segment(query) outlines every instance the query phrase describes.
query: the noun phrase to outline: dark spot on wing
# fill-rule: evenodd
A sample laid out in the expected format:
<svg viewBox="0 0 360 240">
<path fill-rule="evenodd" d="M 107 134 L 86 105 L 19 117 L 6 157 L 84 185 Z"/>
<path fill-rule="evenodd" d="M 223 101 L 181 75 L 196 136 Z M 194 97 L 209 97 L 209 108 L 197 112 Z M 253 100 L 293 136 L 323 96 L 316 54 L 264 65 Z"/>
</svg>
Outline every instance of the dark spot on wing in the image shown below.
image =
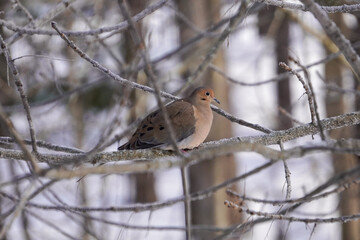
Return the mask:
<svg viewBox="0 0 360 240">
<path fill-rule="evenodd" d="M 140 133 L 140 137 L 144 136 L 146 134 L 144 133 Z"/>
<path fill-rule="evenodd" d="M 160 126 L 159 129 L 160 131 L 166 129 L 162 126 Z"/>
<path fill-rule="evenodd" d="M 143 129 L 147 127 L 149 125 L 145 124 L 144 124 L 142 128 Z"/>
<path fill-rule="evenodd" d="M 149 131 L 153 130 L 153 127 L 149 127 L 148 126 L 147 131 Z"/>
</svg>

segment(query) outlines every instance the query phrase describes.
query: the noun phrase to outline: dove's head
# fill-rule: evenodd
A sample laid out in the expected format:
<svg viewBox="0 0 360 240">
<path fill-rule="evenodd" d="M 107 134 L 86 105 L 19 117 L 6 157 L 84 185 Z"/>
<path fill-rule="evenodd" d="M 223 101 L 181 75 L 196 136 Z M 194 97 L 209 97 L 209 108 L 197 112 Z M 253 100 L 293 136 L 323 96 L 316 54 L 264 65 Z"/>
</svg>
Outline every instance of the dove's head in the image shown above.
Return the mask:
<svg viewBox="0 0 360 240">
<path fill-rule="evenodd" d="M 220 104 L 220 102 L 219 100 L 215 98 L 214 92 L 211 88 L 205 87 L 198 87 L 200 88 L 196 88 L 190 96 L 189 98 L 194 105 L 205 105 L 210 106 L 211 102 L 214 101 Z"/>
</svg>

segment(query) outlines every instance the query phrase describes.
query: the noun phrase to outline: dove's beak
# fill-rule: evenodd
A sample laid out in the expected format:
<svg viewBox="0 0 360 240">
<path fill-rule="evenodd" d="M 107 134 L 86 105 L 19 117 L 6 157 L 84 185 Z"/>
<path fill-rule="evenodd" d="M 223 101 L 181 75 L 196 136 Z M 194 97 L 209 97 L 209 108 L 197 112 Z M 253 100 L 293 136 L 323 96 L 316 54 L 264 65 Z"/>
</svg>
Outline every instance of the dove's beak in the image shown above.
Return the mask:
<svg viewBox="0 0 360 240">
<path fill-rule="evenodd" d="M 220 104 L 220 101 L 214 97 L 213 99 L 216 103 Z"/>
</svg>

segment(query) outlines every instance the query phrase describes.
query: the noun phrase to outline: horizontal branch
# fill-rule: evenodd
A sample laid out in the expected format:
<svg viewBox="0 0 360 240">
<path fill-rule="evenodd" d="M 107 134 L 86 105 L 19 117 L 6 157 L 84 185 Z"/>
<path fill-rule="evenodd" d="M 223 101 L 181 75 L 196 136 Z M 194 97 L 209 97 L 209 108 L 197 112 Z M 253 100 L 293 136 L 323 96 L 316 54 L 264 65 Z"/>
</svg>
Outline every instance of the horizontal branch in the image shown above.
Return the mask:
<svg viewBox="0 0 360 240">
<path fill-rule="evenodd" d="M 310 11 L 302 4 L 296 3 L 288 1 L 270 0 L 252 0 L 252 1 L 265 4 L 288 9 L 295 10 Z M 350 5 L 344 4 L 345 5 L 337 6 L 321 6 L 321 7 L 325 12 L 330 13 L 334 13 L 341 12 L 343 13 L 356 12 L 360 11 L 360 4 L 354 4 Z"/>
<path fill-rule="evenodd" d="M 48 150 L 61 152 L 74 153 L 84 153 L 84 151 L 80 151 L 82 150 L 76 148 L 70 147 L 59 146 L 48 142 L 37 140 L 36 139 L 36 143 L 38 147 L 47 149 Z M 0 137 L 0 146 L 3 145 L 7 145 L 14 144 L 16 141 L 10 137 Z M 32 141 L 28 140 L 23 140 L 25 144 L 30 145 Z"/>
<path fill-rule="evenodd" d="M 205 150 L 212 147 L 221 147 L 227 144 L 235 143 L 256 143 L 266 145 L 278 144 L 278 142 L 287 142 L 305 136 L 318 134 L 319 130 L 318 127 L 313 125 L 312 122 L 304 125 L 291 128 L 286 130 L 274 131 L 269 134 L 264 135 L 228 138 L 210 142 L 204 143 L 196 150 L 191 151 L 193 152 L 197 152 Z M 85 162 L 98 163 L 106 163 L 116 161 L 141 160 L 169 157 L 174 157 L 175 155 L 170 151 L 156 150 L 158 149 L 152 149 L 150 150 L 129 150 L 110 152 L 97 153 L 92 159 L 89 159 Z M 360 124 L 360 110 L 359 112 L 355 112 L 328 118 L 321 120 L 324 130 L 330 130 Z M 54 165 L 60 165 L 72 163 L 76 163 L 76 160 L 85 156 L 86 156 L 86 153 L 80 153 L 76 154 L 41 154 L 40 158 L 44 162 Z M 18 160 L 25 160 L 21 151 L 0 148 L 0 158 L 8 158 Z M 341 147 L 351 147 L 344 145 L 338 146 Z M 53 149 L 56 145 L 52 145 Z"/>
<path fill-rule="evenodd" d="M 212 142 L 205 143 L 204 145 L 222 144 L 222 143 L 238 141 L 241 142 L 247 142 L 260 143 L 266 145 L 278 144 L 280 141 L 284 143 L 295 139 L 309 135 L 314 135 L 319 133 L 319 128 L 311 123 L 291 128 L 286 130 L 274 131 L 270 134 L 255 136 L 239 137 L 235 137 Z M 321 123 L 323 127 L 323 130 L 329 130 L 360 124 L 360 110 L 359 112 L 355 112 L 328 118 L 321 120 Z"/>
<path fill-rule="evenodd" d="M 282 151 L 278 151 L 264 145 L 276 144 L 280 141 L 285 142 L 304 136 L 318 133 L 319 129 L 312 124 L 308 124 L 282 131 L 276 131 L 266 135 L 230 138 L 204 144 L 198 149 L 185 153 L 186 159 L 178 158 L 172 151 L 152 150 L 126 150 L 122 151 L 97 153 L 92 157 L 87 159 L 86 154 L 39 154 L 40 161 L 46 162 L 53 166 L 56 165 L 75 164 L 84 161 L 94 163 L 103 163 L 121 161 L 131 161 L 120 164 L 112 165 L 105 165 L 94 167 L 82 167 L 69 170 L 64 168 L 60 169 L 53 169 L 43 172 L 42 175 L 52 178 L 66 178 L 79 177 L 88 174 L 100 174 L 123 173 L 152 171 L 184 166 L 188 164 L 195 164 L 201 161 L 212 158 L 237 152 L 254 152 L 260 154 L 266 158 L 276 160 L 300 157 L 313 152 L 322 151 L 347 152 L 360 154 L 360 141 L 352 139 L 348 140 L 345 139 L 337 141 L 329 142 L 325 145 L 314 145 L 310 147 L 297 147 Z M 360 112 L 356 112 L 325 119 L 320 122 L 325 130 L 335 129 L 341 127 L 352 126 L 360 123 Z M 15 150 L 0 149 L 0 158 L 6 158 L 24 160 L 23 152 Z M 152 159 L 151 161 L 133 161 L 136 160 L 145 160 Z"/>
<path fill-rule="evenodd" d="M 310 223 L 322 224 L 325 223 L 333 223 L 338 222 L 345 223 L 351 221 L 359 220 L 360 218 L 360 214 L 356 214 L 352 215 L 336 217 L 332 218 L 302 218 L 290 216 L 288 216 L 281 214 L 270 213 L 258 211 L 251 210 L 247 208 L 240 206 L 237 204 L 227 200 L 225 200 L 224 204 L 228 207 L 238 211 L 239 213 L 244 212 L 252 216 L 256 216 L 268 218 L 275 220 L 283 220 L 291 222 L 303 222 L 307 224 Z"/>
</svg>

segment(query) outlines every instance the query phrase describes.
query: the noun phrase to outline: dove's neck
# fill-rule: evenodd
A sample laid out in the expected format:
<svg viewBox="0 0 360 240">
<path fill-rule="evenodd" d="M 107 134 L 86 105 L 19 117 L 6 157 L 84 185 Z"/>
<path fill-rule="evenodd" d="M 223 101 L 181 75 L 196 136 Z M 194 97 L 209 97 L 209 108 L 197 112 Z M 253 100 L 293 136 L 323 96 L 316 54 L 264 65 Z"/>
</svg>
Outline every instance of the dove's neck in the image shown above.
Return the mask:
<svg viewBox="0 0 360 240">
<path fill-rule="evenodd" d="M 206 112 L 211 111 L 210 104 L 210 102 L 205 100 L 206 101 L 199 99 L 201 98 L 191 98 L 190 97 L 189 102 L 201 111 Z"/>
</svg>

